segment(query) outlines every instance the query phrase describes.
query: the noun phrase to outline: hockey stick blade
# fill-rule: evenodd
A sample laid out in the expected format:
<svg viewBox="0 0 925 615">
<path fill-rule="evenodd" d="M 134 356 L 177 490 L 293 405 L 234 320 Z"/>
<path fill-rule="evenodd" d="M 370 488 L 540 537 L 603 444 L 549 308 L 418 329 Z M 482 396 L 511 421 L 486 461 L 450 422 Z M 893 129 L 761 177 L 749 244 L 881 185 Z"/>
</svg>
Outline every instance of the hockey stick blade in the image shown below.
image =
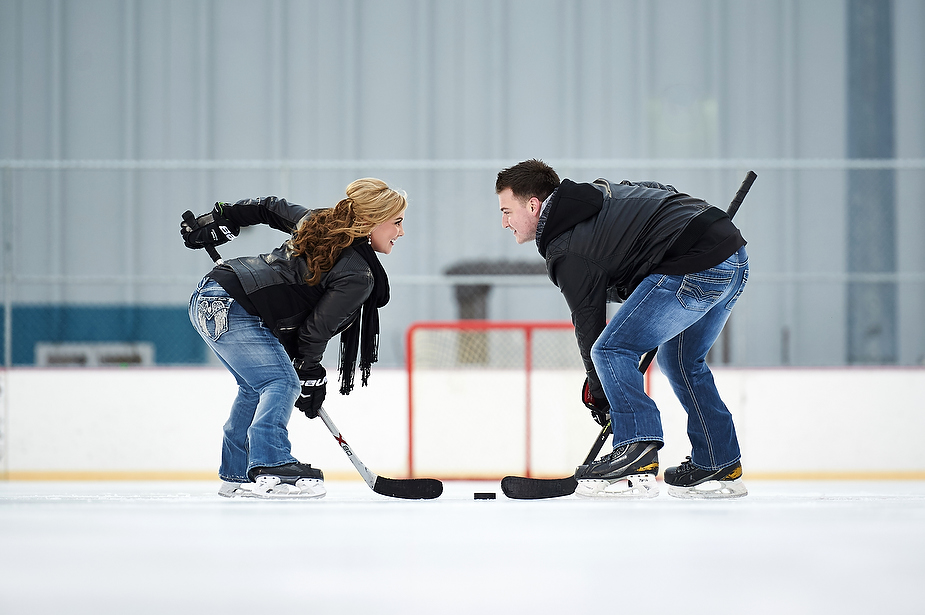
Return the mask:
<svg viewBox="0 0 925 615">
<path fill-rule="evenodd" d="M 443 485 L 441 481 L 434 479 L 392 479 L 379 476 L 367 468 L 355 454 L 323 407 L 318 409 L 318 416 L 323 422 L 363 479 L 373 491 L 385 496 L 404 499 L 433 499 L 439 497 L 443 491 Z"/>
<path fill-rule="evenodd" d="M 389 497 L 405 499 L 434 499 L 443 494 L 443 484 L 440 480 L 426 478 L 414 479 L 394 479 L 377 476 L 373 489 L 377 493 Z"/>
<path fill-rule="evenodd" d="M 551 479 L 544 479 L 514 476 L 505 476 L 501 482 L 502 492 L 511 499 L 543 499 L 567 496 L 572 494 L 577 489 L 578 483 L 574 476 Z M 609 420 L 597 437 L 582 465 L 587 465 L 593 462 L 596 458 L 604 444 L 612 433 L 612 425 Z"/>
<path fill-rule="evenodd" d="M 501 489 L 505 496 L 514 499 L 546 499 L 571 495 L 576 490 L 578 483 L 574 476 L 550 479 L 543 479 L 514 476 L 506 476 L 501 481 Z"/>
</svg>

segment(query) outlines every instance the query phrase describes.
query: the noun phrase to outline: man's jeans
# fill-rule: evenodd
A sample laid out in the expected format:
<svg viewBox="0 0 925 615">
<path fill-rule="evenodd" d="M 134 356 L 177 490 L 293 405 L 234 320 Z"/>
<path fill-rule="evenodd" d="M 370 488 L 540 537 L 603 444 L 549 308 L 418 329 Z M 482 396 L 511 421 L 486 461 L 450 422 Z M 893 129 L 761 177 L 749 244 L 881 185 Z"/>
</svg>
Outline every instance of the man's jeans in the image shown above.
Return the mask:
<svg viewBox="0 0 925 615">
<path fill-rule="evenodd" d="M 746 283 L 748 271 L 747 254 L 744 247 L 726 261 L 710 269 L 681 276 L 655 274 L 647 276 L 615 314 L 593 346 L 591 356 L 611 408 L 614 447 L 638 441 L 664 441 L 659 412 L 653 400 L 644 393 L 644 376 L 637 370 L 641 355 L 658 346 L 658 363 L 688 415 L 687 430 L 692 447 L 692 462 L 700 468 L 714 470 L 739 460 L 740 453 L 732 417 L 719 395 L 710 370 L 705 361 L 707 353 L 719 335 Z"/>
<path fill-rule="evenodd" d="M 233 482 L 248 482 L 247 471 L 255 467 L 273 467 L 297 461 L 292 455 L 287 428 L 293 406 L 300 392 L 300 383 L 284 348 L 259 317 L 248 314 L 217 282 L 206 277 L 190 299 L 189 314 L 193 326 L 238 382 L 238 392 L 224 429 L 222 459 L 219 474 L 222 480 Z"/>
</svg>

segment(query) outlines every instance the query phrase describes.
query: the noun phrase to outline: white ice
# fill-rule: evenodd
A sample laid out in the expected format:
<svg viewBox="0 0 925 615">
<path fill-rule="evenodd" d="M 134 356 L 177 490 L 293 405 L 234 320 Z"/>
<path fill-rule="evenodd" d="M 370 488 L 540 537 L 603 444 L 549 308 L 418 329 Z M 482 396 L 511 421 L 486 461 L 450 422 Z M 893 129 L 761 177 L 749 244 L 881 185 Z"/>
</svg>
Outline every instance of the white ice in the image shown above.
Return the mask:
<svg viewBox="0 0 925 615">
<path fill-rule="evenodd" d="M 506 500 L 498 482 L 446 482 L 444 496 L 432 501 L 400 501 L 376 495 L 362 481 L 328 481 L 328 496 L 320 500 L 275 502 L 225 499 L 216 495 L 219 482 L 0 482 L 0 612 L 4 615 L 146 613 L 354 614 L 570 613 L 789 614 L 925 613 L 925 481 L 867 482 L 747 482 L 749 496 L 735 501 L 685 501 L 668 497 L 664 484 L 658 499 L 637 501 L 595 501 L 571 497 L 540 501 Z M 495 491 L 497 500 L 473 500 L 476 491 Z"/>
</svg>

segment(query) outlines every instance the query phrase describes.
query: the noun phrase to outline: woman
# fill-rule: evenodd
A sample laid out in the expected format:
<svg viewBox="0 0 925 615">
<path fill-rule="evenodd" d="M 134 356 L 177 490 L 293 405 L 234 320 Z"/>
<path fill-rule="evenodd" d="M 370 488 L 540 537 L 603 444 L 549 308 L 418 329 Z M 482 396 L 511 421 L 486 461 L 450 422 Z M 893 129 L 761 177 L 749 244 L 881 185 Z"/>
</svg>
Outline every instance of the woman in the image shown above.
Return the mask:
<svg viewBox="0 0 925 615">
<path fill-rule="evenodd" d="M 404 234 L 402 224 L 408 198 L 376 178 L 354 180 L 346 189 L 346 197 L 331 208 L 311 211 L 276 197 L 243 200 L 231 205 L 218 202 L 212 212 L 180 226 L 186 245 L 192 249 L 220 245 L 237 235 L 240 227 L 262 223 L 291 234 L 290 239 L 270 254 L 232 259 L 215 267 L 202 281 L 191 297 L 189 312 L 193 326 L 236 379 L 239 389 L 224 430 L 219 494 L 226 497 L 313 498 L 325 495 L 322 472 L 293 458 L 287 428 L 293 405 L 313 419 L 325 398 L 327 377 L 321 362 L 328 340 L 340 333 L 340 394 L 352 391 L 357 355 L 364 387 L 378 352 L 378 309 L 389 301 L 389 283 L 375 252 L 389 255 L 396 240 Z"/>
</svg>

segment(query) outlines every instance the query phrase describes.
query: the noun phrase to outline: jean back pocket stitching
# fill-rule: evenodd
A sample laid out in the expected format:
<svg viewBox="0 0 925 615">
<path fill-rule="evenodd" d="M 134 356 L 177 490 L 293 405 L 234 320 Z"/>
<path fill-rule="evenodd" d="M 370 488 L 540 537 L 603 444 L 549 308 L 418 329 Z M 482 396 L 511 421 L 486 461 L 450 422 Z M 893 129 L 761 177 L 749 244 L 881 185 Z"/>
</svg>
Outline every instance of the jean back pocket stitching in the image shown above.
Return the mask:
<svg viewBox="0 0 925 615">
<path fill-rule="evenodd" d="M 199 325 L 202 332 L 210 337 L 213 341 L 217 341 L 228 329 L 228 314 L 234 299 L 227 297 L 200 297 L 197 306 L 197 313 Z M 213 333 L 209 332 L 207 323 L 211 320 L 214 324 Z"/>
</svg>

